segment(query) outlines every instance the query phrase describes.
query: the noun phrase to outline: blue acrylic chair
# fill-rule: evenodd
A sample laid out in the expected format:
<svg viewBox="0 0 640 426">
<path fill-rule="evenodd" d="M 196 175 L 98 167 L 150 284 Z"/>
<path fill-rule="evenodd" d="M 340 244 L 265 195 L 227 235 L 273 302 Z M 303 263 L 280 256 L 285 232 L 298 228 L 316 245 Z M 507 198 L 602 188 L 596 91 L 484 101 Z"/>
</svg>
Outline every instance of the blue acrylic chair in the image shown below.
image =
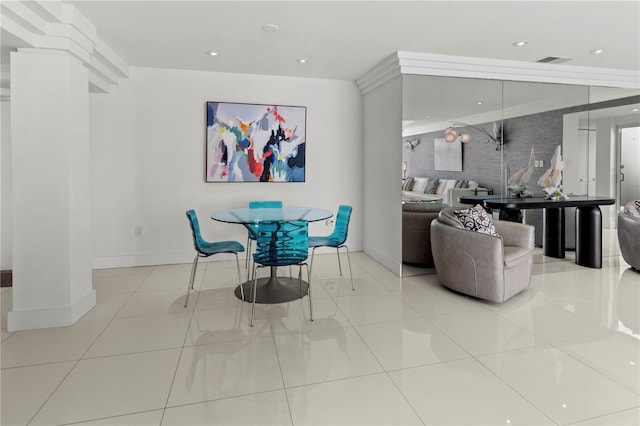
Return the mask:
<svg viewBox="0 0 640 426">
<path fill-rule="evenodd" d="M 310 268 L 305 261 L 308 257 L 308 223 L 304 221 L 293 221 L 289 222 L 279 221 L 265 221 L 257 224 L 256 250 L 253 256 L 254 262 L 253 275 L 254 279 L 251 320 L 251 326 L 253 326 L 255 313 L 255 304 L 257 293 L 257 268 L 299 265 L 300 267 L 298 278 L 300 287 L 300 298 L 304 298 L 304 292 L 302 284 L 302 266 L 307 267 L 307 276 L 310 313 L 311 320 L 313 320 L 313 315 L 311 297 Z"/>
<path fill-rule="evenodd" d="M 247 270 L 247 279 L 249 279 L 249 261 L 252 248 L 252 244 L 256 239 L 257 225 L 245 225 L 249 228 L 247 239 L 247 249 L 245 261 L 245 267 Z M 249 202 L 249 209 L 264 208 L 283 208 L 283 202 L 274 200 L 275 201 L 253 201 Z"/>
<path fill-rule="evenodd" d="M 336 249 L 340 274 L 342 277 L 342 271 L 340 257 L 340 249 L 345 248 L 346 250 L 349 267 L 352 289 L 355 290 L 350 259 L 350 255 L 348 247 L 345 244 L 348 234 L 348 229 L 352 208 L 351 206 L 344 205 L 340 205 L 338 211 L 335 222 L 335 226 L 333 232 L 327 236 L 309 236 L 309 245 L 312 249 L 311 265 L 310 269 L 313 270 L 313 261 L 315 249 L 319 247 L 332 247 Z"/>
<path fill-rule="evenodd" d="M 185 303 L 185 307 L 187 307 L 190 292 L 193 288 L 195 276 L 199 258 L 205 258 L 216 254 L 225 253 L 233 253 L 236 257 L 238 280 L 241 290 L 243 301 L 244 299 L 244 293 L 241 284 L 240 269 L 238 257 L 238 252 L 242 252 L 246 249 L 239 242 L 233 241 L 208 242 L 203 239 L 201 235 L 199 223 L 196 214 L 194 210 L 188 210 L 186 213 L 192 232 L 194 245 L 196 253 L 192 267 L 190 279 L 188 285 Z"/>
</svg>

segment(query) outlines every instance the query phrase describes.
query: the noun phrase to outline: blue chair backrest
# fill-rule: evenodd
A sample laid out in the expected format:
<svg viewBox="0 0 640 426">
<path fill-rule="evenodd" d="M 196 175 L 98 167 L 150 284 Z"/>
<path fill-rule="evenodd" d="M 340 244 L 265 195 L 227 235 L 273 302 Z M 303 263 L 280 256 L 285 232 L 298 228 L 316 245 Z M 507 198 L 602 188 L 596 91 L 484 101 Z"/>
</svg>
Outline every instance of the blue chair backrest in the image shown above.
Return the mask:
<svg viewBox="0 0 640 426">
<path fill-rule="evenodd" d="M 351 206 L 344 205 L 340 205 L 338 211 L 336 218 L 335 225 L 333 232 L 328 236 L 332 243 L 338 245 L 342 244 L 346 241 L 348 234 L 348 230 L 352 208 Z"/>
<path fill-rule="evenodd" d="M 283 206 L 283 202 L 281 201 L 253 201 L 249 202 L 249 209 L 258 208 L 282 208 Z"/>
<path fill-rule="evenodd" d="M 266 208 L 271 208 L 275 209 L 283 207 L 283 202 L 276 200 L 270 200 L 266 201 L 249 201 L 249 209 Z M 255 231 L 257 231 L 256 225 L 248 225 Z M 249 237 L 253 240 L 253 235 L 250 233 Z"/>
<path fill-rule="evenodd" d="M 308 222 L 304 221 L 293 221 L 289 222 L 279 221 L 273 222 L 260 222 L 257 227 L 256 251 L 254 255 L 255 261 L 264 265 L 268 265 L 277 266 L 295 264 L 304 261 L 308 256 Z"/>
<path fill-rule="evenodd" d="M 200 247 L 204 246 L 205 241 L 203 239 L 200 232 L 200 228 L 197 216 L 195 210 L 191 209 L 186 212 L 186 215 L 189 221 L 192 232 L 194 247 L 197 252 L 202 252 Z"/>
</svg>

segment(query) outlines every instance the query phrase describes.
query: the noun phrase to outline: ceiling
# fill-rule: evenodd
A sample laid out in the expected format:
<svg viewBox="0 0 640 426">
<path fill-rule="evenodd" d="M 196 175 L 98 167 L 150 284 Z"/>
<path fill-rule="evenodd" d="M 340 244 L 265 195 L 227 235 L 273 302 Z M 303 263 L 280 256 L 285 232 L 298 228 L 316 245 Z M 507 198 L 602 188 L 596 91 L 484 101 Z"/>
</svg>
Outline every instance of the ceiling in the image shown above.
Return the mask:
<svg viewBox="0 0 640 426">
<path fill-rule="evenodd" d="M 354 80 L 398 50 L 534 62 L 544 57 L 553 56 L 572 59 L 566 65 L 609 68 L 640 71 L 640 1 L 630 1 L 380 1 L 97 1 L 66 1 L 76 6 L 98 29 L 98 35 L 131 66 L 137 66 L 334 79 Z M 262 29 L 265 24 L 279 25 L 279 32 L 267 32 Z M 527 41 L 528 45 L 517 48 L 511 45 L 518 41 Z M 601 55 L 590 54 L 595 49 L 604 49 Z M 220 53 L 215 58 L 206 53 L 212 50 Z M 308 60 L 303 64 L 296 62 L 300 57 Z M 3 51 L 9 48 L 3 40 Z"/>
</svg>

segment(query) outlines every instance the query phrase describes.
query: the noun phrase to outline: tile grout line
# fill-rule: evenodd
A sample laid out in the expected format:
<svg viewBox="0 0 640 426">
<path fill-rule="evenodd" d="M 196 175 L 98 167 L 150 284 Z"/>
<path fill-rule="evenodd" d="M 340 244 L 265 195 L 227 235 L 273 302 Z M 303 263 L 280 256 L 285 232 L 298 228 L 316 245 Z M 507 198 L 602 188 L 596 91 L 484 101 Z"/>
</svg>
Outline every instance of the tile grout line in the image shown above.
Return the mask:
<svg viewBox="0 0 640 426">
<path fill-rule="evenodd" d="M 268 313 L 268 318 L 271 330 L 271 335 L 276 355 L 276 358 L 278 362 L 282 384 L 282 390 L 284 394 L 287 405 L 290 420 L 292 425 L 294 425 L 293 415 L 291 405 L 287 391 L 287 389 L 284 378 L 284 374 L 276 340 L 276 336 L 273 329 L 271 322 L 271 318 Z M 302 312 L 302 306 L 301 308 L 301 314 Z"/>
<path fill-rule="evenodd" d="M 407 404 L 411 409 L 419 420 L 421 421 L 423 425 L 427 425 L 425 421 L 419 414 L 416 409 L 411 403 L 406 396 L 398 386 L 391 376 L 390 371 L 387 370 L 382 363 L 375 354 L 375 353 L 369 346 L 366 341 L 359 332 L 355 326 L 351 326 L 354 331 L 362 341 L 365 346 L 369 351 L 381 368 L 386 377 L 390 380 L 394 387 L 396 388 Z M 379 372 L 375 374 L 380 374 Z M 358 377 L 363 377 L 362 375 Z"/>
<path fill-rule="evenodd" d="M 105 326 L 79 358 L 80 359 L 75 360 L 74 364 L 64 377 L 59 382 L 54 389 L 40 406 L 29 420 L 26 425 L 30 425 L 39 413 L 63 384 L 89 351 L 95 343 L 103 334 L 108 327 L 113 321 L 117 315 L 131 298 L 135 292 L 135 289 L 130 295 L 128 299 L 123 304 Z M 144 279 L 140 283 L 136 288 L 136 289 L 149 277 L 151 270 Z M 94 278 L 92 274 L 92 283 Z M 155 267 L 151 269 L 152 271 Z"/>
<path fill-rule="evenodd" d="M 160 425 L 162 425 L 169 401 L 175 382 L 177 374 L 184 351 L 187 339 L 190 333 L 192 324 L 194 320 L 196 307 L 200 294 L 206 272 L 208 268 L 208 261 L 207 266 L 204 271 L 200 285 L 196 291 L 194 287 L 195 297 L 193 297 L 188 293 L 191 293 L 191 286 L 188 286 L 187 293 L 193 301 L 193 307 L 183 340 L 182 346 L 180 349 L 180 353 L 177 360 L 170 386 L 169 387 L 160 419 Z M 185 309 L 189 309 L 188 305 Z M 186 294 L 185 299 L 186 301 Z"/>
</svg>

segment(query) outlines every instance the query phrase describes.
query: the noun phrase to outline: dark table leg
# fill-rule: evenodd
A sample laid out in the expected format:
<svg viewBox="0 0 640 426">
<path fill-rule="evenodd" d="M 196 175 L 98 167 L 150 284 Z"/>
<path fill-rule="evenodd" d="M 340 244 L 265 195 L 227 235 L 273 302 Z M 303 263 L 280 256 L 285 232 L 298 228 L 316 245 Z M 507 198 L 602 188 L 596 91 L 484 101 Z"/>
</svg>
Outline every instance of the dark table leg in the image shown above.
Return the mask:
<svg viewBox="0 0 640 426">
<path fill-rule="evenodd" d="M 564 208 L 543 208 L 543 255 L 556 258 L 565 258 L 565 243 L 564 220 Z"/>
<path fill-rule="evenodd" d="M 298 278 L 293 278 L 277 276 L 277 267 L 271 267 L 271 272 L 270 277 L 263 278 L 259 278 L 257 284 L 257 292 L 256 303 L 265 304 L 271 304 L 284 303 L 299 299 L 308 294 L 309 283 L 302 280 L 302 292 Z M 242 284 L 246 301 L 253 302 L 253 279 Z M 240 285 L 235 290 L 236 297 L 242 300 Z"/>
<path fill-rule="evenodd" d="M 499 213 L 499 219 L 513 222 L 522 223 L 523 218 L 522 211 L 519 209 L 501 209 Z"/>
<path fill-rule="evenodd" d="M 602 268 L 602 217 L 600 208 L 596 205 L 594 206 L 583 206 L 577 207 L 576 212 L 576 264 L 583 266 L 594 268 Z"/>
</svg>

